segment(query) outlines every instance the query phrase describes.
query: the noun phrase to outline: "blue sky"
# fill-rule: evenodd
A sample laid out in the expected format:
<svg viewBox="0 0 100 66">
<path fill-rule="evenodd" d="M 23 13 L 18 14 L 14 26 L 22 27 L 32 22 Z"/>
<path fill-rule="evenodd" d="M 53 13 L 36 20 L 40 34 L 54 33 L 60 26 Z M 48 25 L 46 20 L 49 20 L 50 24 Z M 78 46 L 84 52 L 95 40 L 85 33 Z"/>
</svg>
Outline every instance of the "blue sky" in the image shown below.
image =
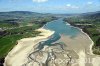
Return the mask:
<svg viewBox="0 0 100 66">
<path fill-rule="evenodd" d="M 100 0 L 0 0 L 0 12 L 7 11 L 30 11 L 44 13 L 80 13 L 89 12 L 100 11 Z"/>
</svg>

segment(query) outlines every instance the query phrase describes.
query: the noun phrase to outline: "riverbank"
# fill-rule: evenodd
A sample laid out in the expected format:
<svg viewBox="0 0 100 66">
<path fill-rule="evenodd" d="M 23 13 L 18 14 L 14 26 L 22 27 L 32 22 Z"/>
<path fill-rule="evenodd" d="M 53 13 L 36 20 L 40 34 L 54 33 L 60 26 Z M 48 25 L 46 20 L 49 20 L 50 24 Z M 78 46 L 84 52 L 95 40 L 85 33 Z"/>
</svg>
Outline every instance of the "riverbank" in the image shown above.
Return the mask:
<svg viewBox="0 0 100 66">
<path fill-rule="evenodd" d="M 49 38 L 54 32 L 52 31 L 41 28 L 35 31 L 41 31 L 40 35 L 33 38 L 24 38 L 18 41 L 18 43 L 8 54 L 5 59 L 5 61 L 4 66 L 16 66 L 14 65 L 18 66 L 21 66 L 26 60 L 24 59 L 27 59 L 27 55 L 29 54 L 31 50 L 34 51 L 33 48 L 35 46 L 40 42 L 45 40 Z M 19 59 L 20 57 L 20 61 Z"/>
<path fill-rule="evenodd" d="M 64 21 L 65 21 L 71 24 L 71 25 L 82 29 L 82 31 L 86 33 L 92 40 L 94 44 L 92 45 L 91 46 L 93 54 L 98 55 L 100 55 L 100 33 L 99 28 L 100 24 L 99 23 L 97 24 L 98 21 L 94 18 L 90 20 L 92 21 L 88 20 L 91 18 L 87 19 L 83 18 L 85 17 L 81 18 L 78 18 L 80 17 L 76 18 L 76 20 L 73 19 L 76 17 L 71 17 L 69 18 L 65 18 Z M 83 21 L 80 20 L 83 19 Z M 77 22 L 77 20 L 78 20 L 78 21 Z M 86 20 L 86 21 L 85 22 L 85 20 Z"/>
<path fill-rule="evenodd" d="M 71 26 L 78 29 L 84 34 L 87 36 L 88 36 L 89 40 L 91 41 L 90 50 L 90 54 L 93 55 L 94 55 L 93 50 L 94 49 L 92 49 L 94 45 L 94 41 L 91 39 L 90 35 L 86 34 L 88 33 L 86 32 L 80 27 L 76 26 L 72 23 L 68 22 Z M 65 22 L 66 22 L 66 21 L 65 20 Z"/>
<path fill-rule="evenodd" d="M 81 63 L 83 63 L 84 60 L 81 59 L 82 61 L 81 62 L 79 61 L 81 65 L 81 66 L 99 66 L 100 65 L 99 60 L 100 60 L 100 56 L 93 53 L 93 46 L 94 46 L 94 41 L 92 40 L 93 38 L 90 37 L 90 35 L 80 27 L 78 26 L 76 26 L 70 23 L 70 22 L 68 22 L 72 27 L 79 29 L 85 35 L 88 37 L 89 41 L 91 41 L 91 43 L 90 46 L 88 45 L 87 46 L 89 46 L 90 49 L 88 53 L 86 52 L 86 50 L 84 52 L 80 51 L 80 53 L 77 54 L 80 56 L 80 58 L 83 58 L 83 59 L 90 59 L 90 63 L 81 64 Z M 80 53 L 83 53 L 81 57 Z M 81 42 L 81 41 L 78 41 Z M 89 44 L 87 43 L 87 44 Z M 82 57 L 82 56 L 84 56 Z M 87 48 L 88 49 L 88 48 Z"/>
<path fill-rule="evenodd" d="M 93 40 L 92 40 L 88 34 L 81 29 L 82 28 L 71 26 L 78 29 L 84 34 L 88 37 L 91 42 L 90 49 L 90 53 L 88 54 L 93 55 L 94 55 L 92 49 L 92 48 L 94 44 Z"/>
<path fill-rule="evenodd" d="M 67 22 L 69 23 L 65 25 L 70 25 L 70 26 L 80 30 L 81 32 L 82 33 L 86 35 L 89 39 L 91 42 L 90 49 L 90 53 L 88 54 L 94 55 L 92 49 L 92 48 L 94 44 L 93 40 L 91 39 L 89 35 L 85 32 L 84 32 L 82 28 L 74 26 L 74 25 L 69 22 Z"/>
</svg>

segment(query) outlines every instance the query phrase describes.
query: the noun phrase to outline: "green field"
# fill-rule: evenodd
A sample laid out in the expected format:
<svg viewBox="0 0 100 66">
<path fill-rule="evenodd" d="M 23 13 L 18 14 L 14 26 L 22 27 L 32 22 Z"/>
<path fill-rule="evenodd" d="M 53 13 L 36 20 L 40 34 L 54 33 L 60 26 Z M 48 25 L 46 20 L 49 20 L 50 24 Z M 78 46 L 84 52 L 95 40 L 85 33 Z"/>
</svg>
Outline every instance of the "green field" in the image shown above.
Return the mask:
<svg viewBox="0 0 100 66">
<path fill-rule="evenodd" d="M 15 46 L 16 43 L 17 45 L 17 40 L 19 40 L 23 38 L 32 37 L 38 36 L 37 35 L 41 32 L 35 31 L 34 30 L 38 28 L 39 28 L 39 26 L 35 24 L 32 26 L 27 26 L 19 28 L 13 29 L 11 29 L 7 30 L 8 34 L 4 36 L 1 36 L 0 39 L 0 58 L 5 57 L 10 50 Z"/>
<path fill-rule="evenodd" d="M 1 30 L 0 31 L 0 58 L 4 58 L 8 53 L 17 43 L 17 41 L 23 38 L 34 37 L 38 35 L 40 35 L 38 34 L 42 32 L 36 31 L 35 30 L 41 27 L 48 22 L 52 21 L 53 20 L 58 19 L 55 17 L 43 14 L 31 12 L 3 12 L 5 13 L 0 13 L 0 29 L 3 29 Z M 9 14 L 9 18 L 8 16 Z"/>
</svg>

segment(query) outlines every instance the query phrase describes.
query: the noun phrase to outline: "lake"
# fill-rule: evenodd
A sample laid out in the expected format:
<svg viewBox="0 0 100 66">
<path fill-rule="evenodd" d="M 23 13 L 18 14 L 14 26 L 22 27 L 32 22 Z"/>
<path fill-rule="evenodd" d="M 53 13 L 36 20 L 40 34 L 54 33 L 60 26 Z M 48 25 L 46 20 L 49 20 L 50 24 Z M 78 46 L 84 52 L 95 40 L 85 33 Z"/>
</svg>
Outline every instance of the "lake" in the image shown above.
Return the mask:
<svg viewBox="0 0 100 66">
<path fill-rule="evenodd" d="M 49 45 L 49 46 L 54 42 L 60 39 L 62 37 L 59 35 L 64 35 L 72 37 L 72 38 L 77 36 L 81 31 L 78 29 L 72 26 L 68 23 L 63 21 L 63 18 L 56 20 L 50 22 L 43 26 L 43 28 L 48 29 L 56 32 L 52 35 L 51 39 L 50 37 L 47 41 L 40 42 L 39 46 L 37 47 L 40 49 L 41 49 L 45 46 L 43 45 Z"/>
</svg>

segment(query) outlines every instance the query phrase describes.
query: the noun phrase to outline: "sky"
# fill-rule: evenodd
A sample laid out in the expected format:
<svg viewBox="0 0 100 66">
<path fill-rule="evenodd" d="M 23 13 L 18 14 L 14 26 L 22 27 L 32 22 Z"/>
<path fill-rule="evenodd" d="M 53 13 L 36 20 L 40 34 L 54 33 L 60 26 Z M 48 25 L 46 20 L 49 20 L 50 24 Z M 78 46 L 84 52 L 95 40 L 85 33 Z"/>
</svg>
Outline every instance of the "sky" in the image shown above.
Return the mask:
<svg viewBox="0 0 100 66">
<path fill-rule="evenodd" d="M 82 13 L 89 12 L 100 11 L 100 0 L 0 0 L 0 12 L 13 11 L 29 11 L 43 13 Z"/>
</svg>

